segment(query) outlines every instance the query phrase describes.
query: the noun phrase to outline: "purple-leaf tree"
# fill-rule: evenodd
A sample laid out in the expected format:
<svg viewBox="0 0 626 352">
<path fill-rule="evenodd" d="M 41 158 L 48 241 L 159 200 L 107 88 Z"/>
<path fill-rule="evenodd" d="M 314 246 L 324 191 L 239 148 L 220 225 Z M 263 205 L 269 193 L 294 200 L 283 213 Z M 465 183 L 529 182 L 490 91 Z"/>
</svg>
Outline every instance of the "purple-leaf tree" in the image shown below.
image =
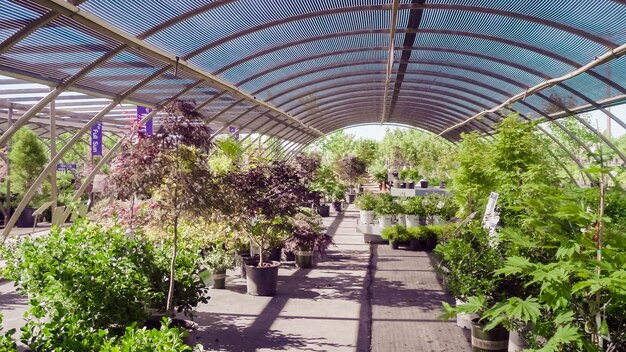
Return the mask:
<svg viewBox="0 0 626 352">
<path fill-rule="evenodd" d="M 173 305 L 176 259 L 178 249 L 179 225 L 182 217 L 207 216 L 220 206 L 215 203 L 221 197 L 216 197 L 215 193 L 219 187 L 217 180 L 207 164 L 208 155 L 212 147 L 212 138 L 213 132 L 202 120 L 203 116 L 194 110 L 194 103 L 185 101 L 178 101 L 165 108 L 166 115 L 159 120 L 160 125 L 154 135 L 148 136 L 135 126 L 132 135 L 123 146 L 120 155 L 114 160 L 110 174 L 109 187 L 113 195 L 119 199 L 130 201 L 130 215 L 129 228 L 133 231 L 132 214 L 135 198 L 158 200 L 161 217 L 157 220 L 173 233 L 173 242 L 166 310 L 172 313 Z"/>
<path fill-rule="evenodd" d="M 225 176 L 223 192 L 224 198 L 228 200 L 228 205 L 223 207 L 226 217 L 249 236 L 252 242 L 259 247 L 262 253 L 266 251 L 273 235 L 284 230 L 286 219 L 296 214 L 301 203 L 305 200 L 307 193 L 307 187 L 301 180 L 294 167 L 282 161 L 273 161 L 266 163 L 249 165 L 246 169 L 231 173 Z M 264 266 L 263 254 L 258 266 Z"/>
</svg>

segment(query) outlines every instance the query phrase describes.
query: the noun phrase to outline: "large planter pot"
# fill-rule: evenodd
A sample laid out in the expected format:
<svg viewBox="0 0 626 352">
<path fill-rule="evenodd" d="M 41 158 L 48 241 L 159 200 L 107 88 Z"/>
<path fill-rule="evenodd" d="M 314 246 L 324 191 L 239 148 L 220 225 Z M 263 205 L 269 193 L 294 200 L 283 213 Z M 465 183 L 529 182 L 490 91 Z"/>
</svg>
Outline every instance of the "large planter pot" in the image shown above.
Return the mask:
<svg viewBox="0 0 626 352">
<path fill-rule="evenodd" d="M 456 320 L 456 325 L 462 328 L 467 329 L 471 329 L 472 325 L 472 320 L 478 317 L 476 314 L 458 313 L 456 317 L 457 321 Z M 456 306 L 458 306 L 467 303 L 459 299 L 456 299 Z"/>
<path fill-rule="evenodd" d="M 320 205 L 322 206 L 318 206 L 317 209 L 318 214 L 322 217 L 329 217 L 330 215 L 330 206 L 326 205 Z"/>
<path fill-rule="evenodd" d="M 407 214 L 405 216 L 405 221 L 406 227 L 410 227 L 419 226 L 420 224 L 419 220 L 419 216 L 415 215 Z"/>
<path fill-rule="evenodd" d="M 406 188 L 410 189 L 414 189 L 415 187 L 415 182 L 413 181 L 409 181 L 408 183 L 407 181 L 407 186 Z"/>
<path fill-rule="evenodd" d="M 392 215 L 379 215 L 378 219 L 379 227 L 382 229 L 393 225 L 393 219 Z"/>
<path fill-rule="evenodd" d="M 391 249 L 395 249 L 394 250 L 399 248 L 399 242 L 395 240 L 389 240 L 389 244 Z"/>
<path fill-rule="evenodd" d="M 422 180 L 418 183 L 420 183 L 420 187 L 423 188 L 428 188 L 429 183 L 428 182 L 427 180 Z"/>
<path fill-rule="evenodd" d="M 361 210 L 360 213 L 359 223 L 365 225 L 369 225 L 374 223 L 374 211 Z"/>
<path fill-rule="evenodd" d="M 472 333 L 471 339 L 472 345 L 472 352 L 508 352 L 509 333 L 503 326 L 499 326 L 489 331 L 484 331 L 481 324 L 478 323 L 478 318 L 472 320 L 472 325 L 471 329 Z"/>
<path fill-rule="evenodd" d="M 337 212 L 341 212 L 341 202 L 333 202 L 333 207 Z"/>
<path fill-rule="evenodd" d="M 400 182 L 399 187 L 400 188 L 407 188 L 407 183 L 405 182 Z"/>
<path fill-rule="evenodd" d="M 35 220 L 33 215 L 36 210 L 38 210 L 36 208 L 32 208 L 26 207 L 22 212 L 18 218 L 16 225 L 18 227 L 33 227 L 35 223 Z"/>
<path fill-rule="evenodd" d="M 313 251 L 311 250 L 299 249 L 301 250 L 296 251 L 295 256 L 295 262 L 297 267 L 302 268 L 311 268 L 313 265 Z"/>
<path fill-rule="evenodd" d="M 214 271 L 212 276 L 213 278 L 213 288 L 216 289 L 225 289 L 226 275 L 226 271 L 224 270 L 218 270 Z"/>
<path fill-rule="evenodd" d="M 274 296 L 277 292 L 278 274 L 279 262 L 271 262 L 267 267 L 261 267 L 250 265 L 246 265 L 247 294 L 259 296 Z"/>
<path fill-rule="evenodd" d="M 356 194 L 348 194 L 346 198 L 346 199 L 349 204 L 353 204 L 355 200 L 356 196 Z"/>
</svg>

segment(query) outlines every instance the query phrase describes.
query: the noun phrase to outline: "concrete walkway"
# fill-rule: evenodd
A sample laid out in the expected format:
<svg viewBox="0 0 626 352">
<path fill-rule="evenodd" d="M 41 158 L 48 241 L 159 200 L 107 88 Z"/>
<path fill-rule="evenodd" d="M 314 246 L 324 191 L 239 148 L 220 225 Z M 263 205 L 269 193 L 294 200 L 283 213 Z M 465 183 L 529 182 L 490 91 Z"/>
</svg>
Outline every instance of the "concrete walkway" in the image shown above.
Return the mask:
<svg viewBox="0 0 626 352">
<path fill-rule="evenodd" d="M 336 247 L 331 248 L 325 261 L 317 263 L 315 269 L 298 269 L 291 263 L 283 263 L 279 271 L 279 291 L 276 297 L 254 297 L 246 294 L 246 284 L 237 271 L 228 272 L 227 290 L 210 290 L 211 301 L 198 307 L 196 322 L 201 326 L 196 339 L 209 351 L 266 351 L 281 350 L 304 351 L 373 351 L 377 352 L 402 351 L 470 351 L 467 333 L 453 323 L 438 320 L 442 300 L 450 301 L 437 280 L 427 253 L 392 250 L 386 245 L 372 245 L 363 243 L 363 235 L 355 231 L 358 212 L 351 207 L 345 212 L 332 215 L 324 221 L 336 243 Z M 12 284 L 7 281 L 0 283 L 0 310 L 5 316 L 5 329 L 22 326 L 26 300 L 14 292 Z"/>
</svg>

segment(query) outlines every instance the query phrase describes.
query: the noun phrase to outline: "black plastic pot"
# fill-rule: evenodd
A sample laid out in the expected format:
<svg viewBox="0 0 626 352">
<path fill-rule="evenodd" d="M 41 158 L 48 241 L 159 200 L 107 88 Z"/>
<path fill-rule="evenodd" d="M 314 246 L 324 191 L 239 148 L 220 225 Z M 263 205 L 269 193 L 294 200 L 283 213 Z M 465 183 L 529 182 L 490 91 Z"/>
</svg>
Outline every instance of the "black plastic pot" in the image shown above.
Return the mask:
<svg viewBox="0 0 626 352">
<path fill-rule="evenodd" d="M 313 264 L 313 251 L 311 250 L 299 249 L 295 254 L 295 262 L 297 267 L 302 268 L 312 268 Z"/>
<path fill-rule="evenodd" d="M 420 187 L 423 188 L 428 188 L 429 183 L 427 182 L 429 181 L 420 181 Z"/>
<path fill-rule="evenodd" d="M 260 296 L 274 296 L 277 292 L 279 262 L 271 262 L 270 266 L 265 267 L 261 267 L 249 265 L 246 266 L 247 293 L 251 295 Z"/>
<path fill-rule="evenodd" d="M 320 205 L 322 206 L 318 206 L 317 209 L 318 214 L 322 217 L 329 217 L 330 215 L 330 207 L 327 205 Z"/>
<path fill-rule="evenodd" d="M 446 187 L 446 183 L 445 181 L 441 181 L 439 185 L 439 186 L 441 189 L 445 189 Z"/>
<path fill-rule="evenodd" d="M 409 250 L 414 251 L 425 251 L 427 247 L 426 242 L 426 240 L 422 239 L 410 239 L 409 244 Z"/>
<path fill-rule="evenodd" d="M 399 248 L 399 242 L 394 240 L 389 240 L 389 242 L 390 248 L 394 249 L 394 250 Z"/>
<path fill-rule="evenodd" d="M 415 187 L 415 182 L 413 181 L 411 181 L 407 183 L 407 188 L 410 189 L 414 189 Z"/>
<path fill-rule="evenodd" d="M 400 182 L 399 187 L 400 188 L 407 188 L 407 183 L 405 182 Z"/>
<path fill-rule="evenodd" d="M 333 202 L 333 207 L 337 212 L 341 212 L 341 202 Z"/>
<path fill-rule="evenodd" d="M 32 208 L 26 207 L 22 212 L 18 218 L 17 222 L 16 223 L 16 227 L 33 227 L 35 223 L 35 220 L 33 215 L 34 213 L 37 209 L 36 208 Z"/>
<path fill-rule="evenodd" d="M 213 282 L 214 280 L 213 287 L 215 289 L 225 289 L 226 275 L 226 271 L 224 270 L 218 270 L 213 272 Z"/>
<path fill-rule="evenodd" d="M 484 331 L 482 325 L 478 323 L 478 319 L 473 319 L 471 331 L 472 352 L 508 352 L 509 333 L 503 326 L 499 326 L 489 331 Z"/>
<path fill-rule="evenodd" d="M 425 246 L 425 250 L 428 251 L 433 251 L 435 248 L 437 244 L 437 239 L 434 237 L 430 237 L 426 239 Z"/>
</svg>

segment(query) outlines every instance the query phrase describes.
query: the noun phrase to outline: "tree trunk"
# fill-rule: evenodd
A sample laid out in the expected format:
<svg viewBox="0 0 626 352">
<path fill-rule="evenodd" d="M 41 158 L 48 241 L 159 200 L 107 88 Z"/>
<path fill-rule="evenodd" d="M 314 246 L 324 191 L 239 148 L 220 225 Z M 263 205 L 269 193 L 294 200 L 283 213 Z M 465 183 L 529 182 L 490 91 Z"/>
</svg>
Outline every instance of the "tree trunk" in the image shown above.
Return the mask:
<svg viewBox="0 0 626 352">
<path fill-rule="evenodd" d="M 172 251 L 172 257 L 170 267 L 170 276 L 169 287 L 166 306 L 166 310 L 168 314 L 173 312 L 173 305 L 172 307 L 175 284 L 174 286 L 175 280 L 175 275 L 176 263 L 178 240 L 178 221 L 179 215 L 177 214 L 174 220 L 174 239 Z"/>
</svg>

